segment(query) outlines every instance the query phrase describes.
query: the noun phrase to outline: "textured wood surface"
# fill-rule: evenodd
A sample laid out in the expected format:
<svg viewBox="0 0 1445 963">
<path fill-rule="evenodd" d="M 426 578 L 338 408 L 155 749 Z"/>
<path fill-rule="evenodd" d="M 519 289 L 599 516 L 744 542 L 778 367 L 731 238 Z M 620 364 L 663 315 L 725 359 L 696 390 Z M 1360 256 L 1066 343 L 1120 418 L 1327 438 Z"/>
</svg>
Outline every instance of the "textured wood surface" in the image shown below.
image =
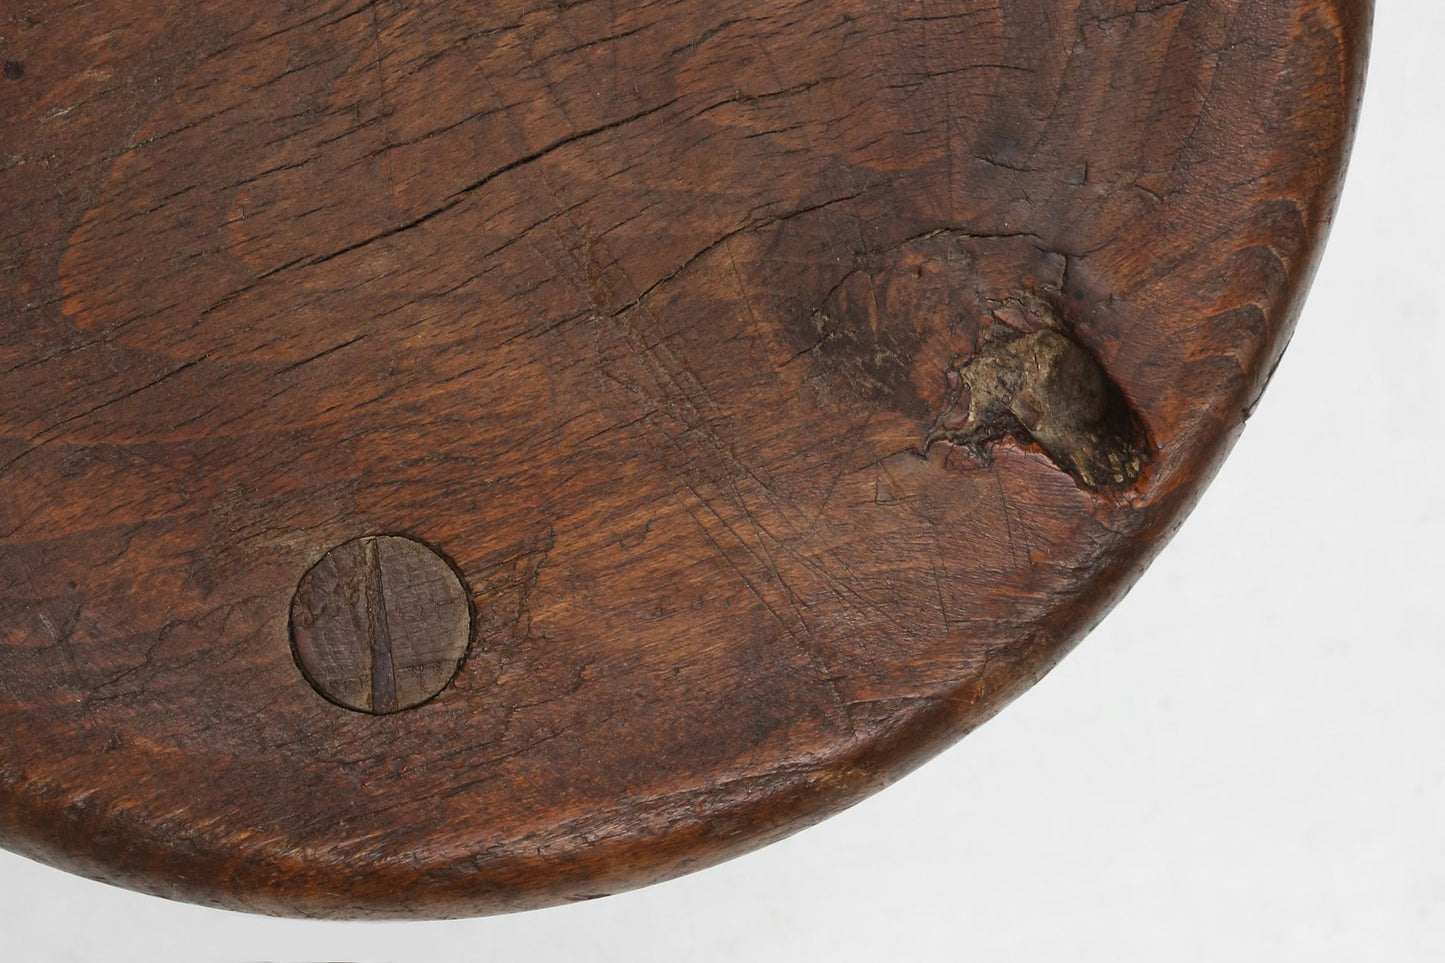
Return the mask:
<svg viewBox="0 0 1445 963">
<path fill-rule="evenodd" d="M 218 3 L 212 0 L 0 0 L 0 779 L 0 841 L 22 853 L 149 892 L 280 914 L 446 915 L 504 910 L 602 894 L 693 869 L 779 837 L 858 799 L 977 725 L 1048 669 L 1117 599 L 1188 510 L 1253 407 L 1287 339 L 1334 208 L 1362 81 L 1369 0 L 1180 0 L 477 2 Z M 376 715 L 322 697 L 298 664 L 290 622 L 302 577 L 340 545 L 382 534 L 416 539 L 450 562 L 470 594 L 470 648 L 450 685 L 420 707 Z"/>
<path fill-rule="evenodd" d="M 442 557 L 414 540 L 393 536 L 355 538 L 326 554 L 301 580 L 291 606 L 291 636 L 298 665 L 318 693 L 345 707 L 381 714 L 412 708 L 437 695 L 452 680 L 469 648 L 473 618 L 464 585 Z"/>
</svg>

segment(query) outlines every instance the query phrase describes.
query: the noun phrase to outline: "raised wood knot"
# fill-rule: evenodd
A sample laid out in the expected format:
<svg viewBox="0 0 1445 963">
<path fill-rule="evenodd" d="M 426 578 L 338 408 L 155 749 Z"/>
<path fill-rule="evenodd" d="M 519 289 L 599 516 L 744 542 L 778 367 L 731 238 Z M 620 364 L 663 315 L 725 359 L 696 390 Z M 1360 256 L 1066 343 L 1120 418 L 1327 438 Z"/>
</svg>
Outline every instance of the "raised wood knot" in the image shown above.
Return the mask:
<svg viewBox="0 0 1445 963">
<path fill-rule="evenodd" d="M 977 352 L 948 373 L 949 398 L 929 435 L 928 444 L 944 439 L 986 462 L 993 446 L 1006 437 L 1038 445 L 1050 459 L 1084 488 L 1093 490 L 1131 486 L 1137 481 L 1150 457 L 1147 434 L 1141 421 L 1095 355 L 1067 332 L 1062 323 L 1037 301 L 1029 303 L 1046 325 L 1024 333 L 999 322 L 990 326 Z"/>
<path fill-rule="evenodd" d="M 453 679 L 469 647 L 472 621 L 467 592 L 453 566 L 429 547 L 406 537 L 383 535 L 354 539 L 332 549 L 301 578 L 290 609 L 294 655 L 307 680 L 325 698 L 345 708 L 383 715 L 414 707 L 438 695 Z"/>
</svg>

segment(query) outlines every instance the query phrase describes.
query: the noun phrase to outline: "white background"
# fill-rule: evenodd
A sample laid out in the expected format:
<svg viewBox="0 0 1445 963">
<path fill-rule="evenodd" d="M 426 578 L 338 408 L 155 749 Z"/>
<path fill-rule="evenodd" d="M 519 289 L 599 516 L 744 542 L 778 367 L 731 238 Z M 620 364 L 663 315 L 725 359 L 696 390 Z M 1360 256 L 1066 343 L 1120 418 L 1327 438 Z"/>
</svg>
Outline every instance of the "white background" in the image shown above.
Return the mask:
<svg viewBox="0 0 1445 963">
<path fill-rule="evenodd" d="M 1114 614 L 1049 677 L 975 734 L 907 779 L 840 816 L 761 852 L 679 881 L 622 896 L 517 916 L 449 923 L 353 924 L 270 920 L 174 904 L 83 881 L 0 851 L 0 959 L 69 961 L 544 960 L 870 960 L 962 958 L 985 961 L 1436 961 L 1445 959 L 1445 527 L 1440 505 L 1445 491 L 1445 346 L 1441 286 L 1445 281 L 1444 5 L 1435 0 L 1382 0 L 1355 158 L 1332 239 L 1293 344 L 1235 453 L 1180 534 Z"/>
</svg>

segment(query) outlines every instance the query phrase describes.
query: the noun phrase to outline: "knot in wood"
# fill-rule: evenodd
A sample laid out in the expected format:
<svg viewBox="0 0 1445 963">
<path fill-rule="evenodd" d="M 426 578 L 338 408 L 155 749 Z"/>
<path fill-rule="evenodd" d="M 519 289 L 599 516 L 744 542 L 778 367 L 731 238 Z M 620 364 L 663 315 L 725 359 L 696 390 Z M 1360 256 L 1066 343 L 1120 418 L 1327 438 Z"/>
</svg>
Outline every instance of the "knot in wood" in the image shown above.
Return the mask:
<svg viewBox="0 0 1445 963">
<path fill-rule="evenodd" d="M 292 641 L 296 660 L 307 680 L 323 697 L 344 707 L 377 715 L 415 707 L 437 695 L 451 682 L 467 653 L 471 632 L 471 608 L 461 579 L 450 563 L 421 542 L 398 536 L 370 536 L 351 540 L 331 550 L 302 577 L 291 606 Z"/>
</svg>

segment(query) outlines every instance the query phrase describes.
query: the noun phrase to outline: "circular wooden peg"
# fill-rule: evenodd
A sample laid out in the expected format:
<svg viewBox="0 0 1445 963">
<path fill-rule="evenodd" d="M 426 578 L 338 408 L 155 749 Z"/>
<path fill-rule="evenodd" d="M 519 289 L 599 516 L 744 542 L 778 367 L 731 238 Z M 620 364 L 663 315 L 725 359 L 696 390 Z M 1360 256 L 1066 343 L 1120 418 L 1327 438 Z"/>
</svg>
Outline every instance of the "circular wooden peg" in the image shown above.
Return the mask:
<svg viewBox="0 0 1445 963">
<path fill-rule="evenodd" d="M 342 706 L 379 715 L 413 708 L 437 695 L 453 679 L 469 646 L 471 617 L 467 593 L 453 569 L 431 549 L 409 538 L 378 536 L 352 540 L 328 552 L 302 579 L 291 607 L 292 638 L 298 664 L 319 694 Z"/>
</svg>

